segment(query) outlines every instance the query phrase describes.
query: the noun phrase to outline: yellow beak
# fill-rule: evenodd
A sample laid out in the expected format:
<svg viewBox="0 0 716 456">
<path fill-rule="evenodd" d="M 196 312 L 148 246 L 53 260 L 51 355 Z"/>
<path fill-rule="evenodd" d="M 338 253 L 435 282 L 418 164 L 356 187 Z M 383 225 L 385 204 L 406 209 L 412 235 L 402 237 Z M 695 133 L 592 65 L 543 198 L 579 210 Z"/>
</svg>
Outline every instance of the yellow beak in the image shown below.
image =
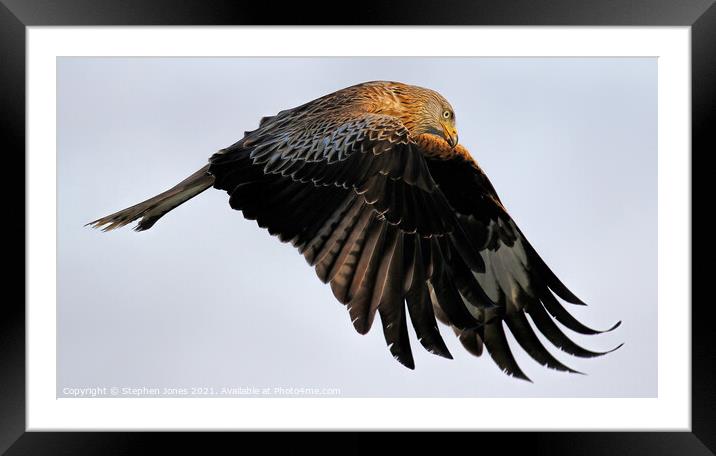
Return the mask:
<svg viewBox="0 0 716 456">
<path fill-rule="evenodd" d="M 456 147 L 458 143 L 458 134 L 456 129 L 452 126 L 443 124 L 444 137 L 450 146 L 452 148 Z"/>
</svg>

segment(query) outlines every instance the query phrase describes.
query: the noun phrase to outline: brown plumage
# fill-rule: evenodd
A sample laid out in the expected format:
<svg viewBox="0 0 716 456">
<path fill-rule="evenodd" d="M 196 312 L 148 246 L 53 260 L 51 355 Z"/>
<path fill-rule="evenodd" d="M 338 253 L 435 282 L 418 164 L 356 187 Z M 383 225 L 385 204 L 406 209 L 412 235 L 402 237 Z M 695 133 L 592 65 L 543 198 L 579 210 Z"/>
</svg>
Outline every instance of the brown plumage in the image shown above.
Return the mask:
<svg viewBox="0 0 716 456">
<path fill-rule="evenodd" d="M 292 243 L 315 269 L 320 279 L 329 283 L 336 298 L 346 306 L 356 331 L 366 334 L 378 313 L 391 354 L 404 365 L 414 368 L 407 324 L 410 320 L 421 344 L 432 353 L 452 358 L 437 328 L 437 319 L 452 327 L 467 351 L 479 357 L 484 347 L 503 371 L 527 380 L 514 358 L 505 336 L 505 325 L 529 356 L 550 368 L 574 372 L 551 355 L 536 336 L 533 325 L 553 344 L 574 356 L 589 357 L 601 354 L 583 349 L 567 338 L 552 319 L 581 334 L 599 333 L 576 321 L 556 299 L 583 305 L 543 262 L 506 211 L 489 180 L 464 147 L 458 145 L 454 111 L 448 102 L 435 91 L 395 82 L 378 81 L 349 87 L 261 120 L 259 127 L 209 159 L 209 164 L 173 188 L 149 200 L 91 223 L 112 230 L 139 219 L 137 230 L 149 229 L 162 215 L 211 186 L 228 192 L 230 205 L 283 241 Z"/>
</svg>

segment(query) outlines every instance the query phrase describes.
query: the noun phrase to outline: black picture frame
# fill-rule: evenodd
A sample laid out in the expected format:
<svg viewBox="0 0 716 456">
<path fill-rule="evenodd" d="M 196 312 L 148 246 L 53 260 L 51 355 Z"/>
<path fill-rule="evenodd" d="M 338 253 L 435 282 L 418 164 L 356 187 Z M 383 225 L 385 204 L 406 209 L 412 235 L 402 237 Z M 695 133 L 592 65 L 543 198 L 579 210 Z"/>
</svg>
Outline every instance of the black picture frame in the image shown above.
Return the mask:
<svg viewBox="0 0 716 456">
<path fill-rule="evenodd" d="M 716 7 L 713 0 L 586 0 L 418 1 L 399 1 L 383 4 L 372 2 L 247 2 L 187 0 L 0 0 L 0 106 L 3 152 L 5 161 L 3 210 L 6 228 L 18 231 L 21 224 L 25 241 L 25 200 L 20 198 L 20 184 L 10 184 L 12 178 L 25 175 L 25 80 L 26 26 L 124 25 L 396 25 L 464 25 L 691 26 L 692 38 L 692 160 L 716 151 L 713 140 L 716 123 Z M 692 455 L 716 454 L 716 346 L 713 335 L 712 302 L 692 299 L 692 432 L 541 432 L 515 433 L 489 432 L 442 436 L 412 433 L 380 442 L 382 448 L 438 442 L 447 451 L 480 451 L 493 446 L 508 454 L 521 448 L 537 454 Z M 285 438 L 273 438 L 264 434 L 238 436 L 244 447 L 234 447 L 237 436 L 226 433 L 159 433 L 25 432 L 25 299 L 5 293 L 0 322 L 0 451 L 9 454 L 135 454 L 173 447 L 201 448 L 203 453 L 224 447 L 245 450 L 249 438 L 269 450 L 296 448 L 316 438 L 315 434 L 287 434 Z M 335 433 L 320 447 L 331 452 L 369 452 L 378 444 L 363 433 Z M 24 251 L 22 267 L 5 255 L 6 275 L 25 275 Z M 707 255 L 704 243 L 691 255 Z M 708 271 L 692 266 L 692 278 Z M 20 245 L 13 237 L 6 235 L 7 245 Z M 9 277 L 8 283 L 24 283 L 24 279 Z M 700 194 L 692 187 L 694 198 Z"/>
</svg>

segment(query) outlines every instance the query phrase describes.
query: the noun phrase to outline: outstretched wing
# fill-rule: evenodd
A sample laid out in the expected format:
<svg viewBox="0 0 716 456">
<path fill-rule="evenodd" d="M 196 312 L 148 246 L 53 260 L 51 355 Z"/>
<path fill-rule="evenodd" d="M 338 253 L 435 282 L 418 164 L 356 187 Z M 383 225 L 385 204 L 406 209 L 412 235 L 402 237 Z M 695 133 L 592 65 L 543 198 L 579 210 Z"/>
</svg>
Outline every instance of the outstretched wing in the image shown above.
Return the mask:
<svg viewBox="0 0 716 456">
<path fill-rule="evenodd" d="M 484 342 L 502 368 L 520 376 L 506 344 L 501 323 L 510 302 L 490 287 L 495 260 L 485 248 L 485 236 L 502 234 L 488 224 L 483 230 L 470 224 L 469 213 L 454 208 L 450 197 L 434 179 L 421 146 L 396 117 L 364 112 L 359 107 L 328 97 L 262 120 L 260 127 L 210 159 L 209 173 L 215 177 L 214 187 L 228 191 L 231 205 L 285 242 L 291 242 L 315 268 L 320 279 L 330 283 L 335 297 L 347 307 L 354 326 L 359 333 L 368 332 L 378 312 L 385 337 L 393 356 L 411 369 L 414 365 L 407 328 L 408 316 L 423 347 L 444 357 L 451 357 L 437 328 L 436 317 L 455 328 L 467 349 L 477 354 Z M 548 337 L 563 337 L 555 325 Z M 513 326 L 525 322 L 519 316 L 509 320 Z M 517 237 L 516 226 L 510 232 Z"/>
<path fill-rule="evenodd" d="M 561 282 L 540 257 L 506 211 L 489 180 L 463 147 L 452 150 L 438 138 L 426 136 L 419 138 L 419 147 L 426 157 L 430 173 L 454 210 L 460 223 L 485 263 L 485 271 L 468 271 L 457 256 L 450 257 L 447 262 L 452 271 L 462 271 L 466 282 L 460 291 L 465 300 L 470 301 L 471 288 L 481 288 L 496 307 L 493 318 L 488 318 L 482 328 L 470 329 L 454 328 L 464 346 L 473 354 L 481 355 L 483 343 L 496 363 L 507 373 L 523 378 L 527 378 L 515 361 L 505 338 L 503 322 L 522 348 L 533 358 L 541 364 L 555 369 L 574 372 L 550 354 L 539 340 L 525 315 L 530 316 L 537 329 L 552 343 L 567 353 L 580 357 L 591 357 L 603 354 L 584 349 L 573 342 L 554 323 L 553 318 L 568 328 L 582 334 L 595 334 L 601 332 L 587 327 L 578 321 L 561 305 L 556 296 L 570 303 L 584 305 L 581 301 Z"/>
</svg>

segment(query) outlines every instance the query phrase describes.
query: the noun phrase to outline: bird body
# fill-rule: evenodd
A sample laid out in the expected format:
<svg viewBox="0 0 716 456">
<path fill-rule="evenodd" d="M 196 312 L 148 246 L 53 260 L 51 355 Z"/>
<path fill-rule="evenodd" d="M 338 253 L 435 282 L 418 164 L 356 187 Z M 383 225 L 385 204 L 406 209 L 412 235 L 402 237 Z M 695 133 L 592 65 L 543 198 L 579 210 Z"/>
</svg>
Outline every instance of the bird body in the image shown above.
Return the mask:
<svg viewBox="0 0 716 456">
<path fill-rule="evenodd" d="M 453 108 L 441 95 L 432 90 L 396 82 L 376 81 L 352 86 L 261 120 L 257 129 L 246 133 L 238 142 L 212 155 L 208 164 L 171 189 L 144 202 L 90 223 L 109 231 L 139 219 L 137 231 L 148 229 L 167 212 L 212 186 L 228 193 L 230 205 L 283 241 L 291 243 L 316 270 L 319 278 L 330 285 L 337 300 L 346 306 L 356 331 L 366 334 L 378 313 L 391 354 L 406 367 L 415 367 L 406 324 L 409 319 L 421 344 L 432 353 L 452 358 L 437 327 L 437 320 L 451 326 L 468 352 L 480 356 L 484 346 L 503 372 L 527 379 L 510 350 L 503 326 L 507 326 L 517 341 L 538 363 L 560 370 L 575 372 L 556 359 L 540 342 L 526 316 L 549 341 L 567 353 L 585 358 L 600 355 L 574 344 L 555 323 L 555 319 L 572 330 L 586 334 L 598 334 L 572 317 L 556 297 L 575 304 L 583 304 L 556 276 L 534 250 L 506 210 L 486 175 L 458 140 Z"/>
</svg>

